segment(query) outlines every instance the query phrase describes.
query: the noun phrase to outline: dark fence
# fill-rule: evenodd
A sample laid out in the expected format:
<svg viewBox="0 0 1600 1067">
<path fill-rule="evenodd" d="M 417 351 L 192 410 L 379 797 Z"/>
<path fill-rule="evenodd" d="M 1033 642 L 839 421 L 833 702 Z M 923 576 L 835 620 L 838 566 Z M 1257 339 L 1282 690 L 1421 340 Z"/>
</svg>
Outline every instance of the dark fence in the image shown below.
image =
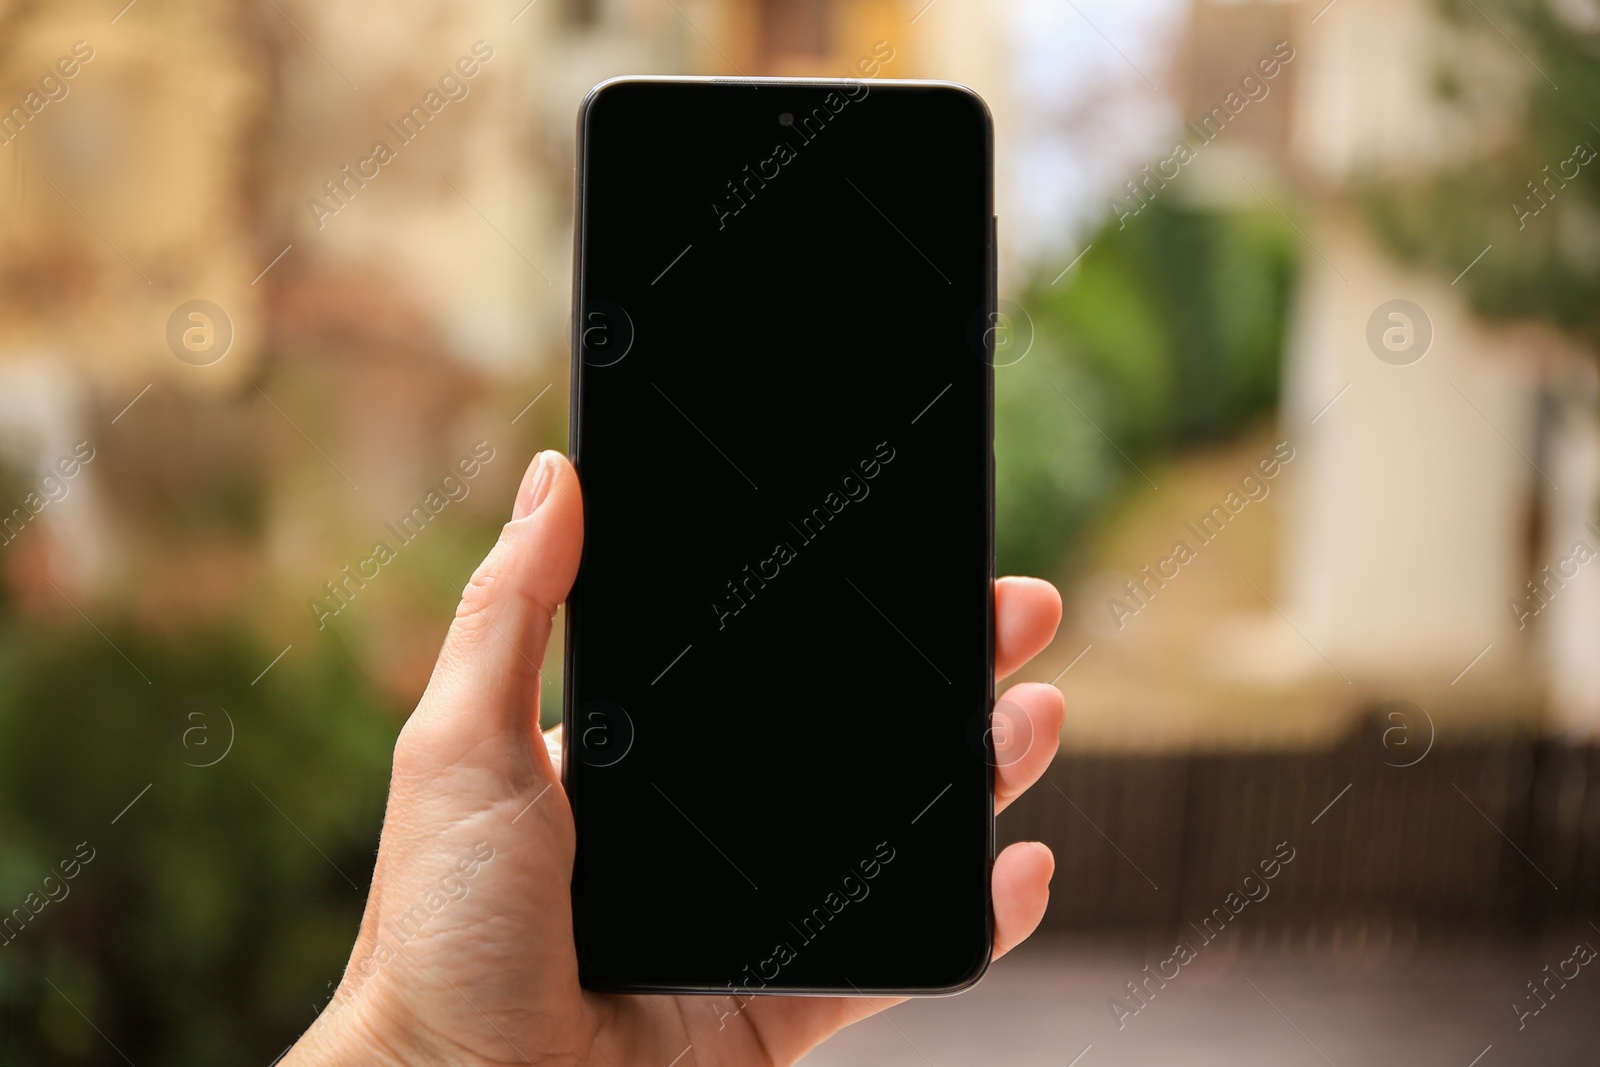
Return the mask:
<svg viewBox="0 0 1600 1067">
<path fill-rule="evenodd" d="M 1380 728 L 1371 724 L 1334 747 L 1307 751 L 1150 755 L 1063 755 L 1043 781 L 999 817 L 1000 842 L 1037 838 L 1054 848 L 1058 864 L 1045 926 L 1065 930 L 1167 931 L 1249 910 L 1271 918 L 1256 931 L 1345 927 L 1444 933 L 1530 932 L 1548 925 L 1600 920 L 1600 748 L 1510 737 L 1434 747 L 1418 760 L 1420 746 L 1385 748 Z"/>
</svg>

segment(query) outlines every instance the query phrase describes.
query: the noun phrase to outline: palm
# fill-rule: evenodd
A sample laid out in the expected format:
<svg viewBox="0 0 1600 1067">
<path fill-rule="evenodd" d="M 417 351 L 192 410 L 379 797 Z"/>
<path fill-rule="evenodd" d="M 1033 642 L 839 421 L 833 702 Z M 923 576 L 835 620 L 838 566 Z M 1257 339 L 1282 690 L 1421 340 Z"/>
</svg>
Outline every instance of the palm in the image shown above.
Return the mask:
<svg viewBox="0 0 1600 1067">
<path fill-rule="evenodd" d="M 426 692 L 396 746 L 393 780 L 372 891 L 344 980 L 329 1009 L 284 1063 L 378 1062 L 659 1064 L 680 1067 L 791 1063 L 831 1033 L 892 1003 L 892 998 L 620 996 L 587 992 L 579 988 L 569 898 L 575 837 L 571 811 L 559 780 L 559 737 L 538 737 L 539 672 L 555 609 L 572 583 L 582 539 L 581 504 L 572 468 L 558 457 L 541 490 L 532 466 L 520 492 L 513 519 L 467 589 Z M 1060 618 L 1060 601 L 1052 587 L 1033 579 L 1003 579 L 997 586 L 997 675 L 1014 672 L 1049 642 Z M 1027 936 L 1041 917 L 1053 862 L 1043 845 L 1014 845 L 997 858 L 994 874 L 997 955 Z M 995 806 L 1002 807 L 1038 778 L 1053 755 L 1063 713 L 1059 693 L 1050 686 L 1018 685 L 1005 696 L 1033 721 L 1036 742 L 1028 751 L 1000 751 Z"/>
</svg>

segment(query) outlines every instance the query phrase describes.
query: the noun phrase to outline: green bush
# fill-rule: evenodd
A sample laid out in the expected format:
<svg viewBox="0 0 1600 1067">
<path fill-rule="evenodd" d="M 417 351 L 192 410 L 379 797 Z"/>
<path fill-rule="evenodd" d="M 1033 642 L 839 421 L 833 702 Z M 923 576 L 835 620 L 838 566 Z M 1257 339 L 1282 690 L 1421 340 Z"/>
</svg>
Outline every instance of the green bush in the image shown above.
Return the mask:
<svg viewBox="0 0 1600 1067">
<path fill-rule="evenodd" d="M 177 638 L 99 619 L 105 638 L 69 612 L 56 629 L 11 626 L 0 646 L 0 915 L 45 898 L 43 878 L 53 873 L 68 894 L 46 905 L 0 947 L 0 1058 L 6 1064 L 137 1064 L 264 1063 L 304 1030 L 336 984 L 356 931 L 373 864 L 392 747 L 401 717 L 370 690 L 334 642 L 293 650 L 254 685 L 252 681 L 278 652 L 242 633 L 199 630 Z M 59 864 L 89 850 L 93 858 L 63 882 Z"/>
<path fill-rule="evenodd" d="M 1032 279 L 1020 301 L 1036 328 L 1033 348 L 1022 361 L 996 369 L 997 538 L 1001 570 L 1053 574 L 1083 541 L 1094 519 L 1126 487 L 1146 484 L 1134 464 L 1147 469 L 1170 449 L 1225 437 L 1256 421 L 1276 404 L 1289 299 L 1299 247 L 1293 230 L 1274 212 L 1222 212 L 1157 199 L 1124 226 L 1109 224 L 1091 239 L 1091 249 L 1060 283 L 1049 270 Z"/>
</svg>

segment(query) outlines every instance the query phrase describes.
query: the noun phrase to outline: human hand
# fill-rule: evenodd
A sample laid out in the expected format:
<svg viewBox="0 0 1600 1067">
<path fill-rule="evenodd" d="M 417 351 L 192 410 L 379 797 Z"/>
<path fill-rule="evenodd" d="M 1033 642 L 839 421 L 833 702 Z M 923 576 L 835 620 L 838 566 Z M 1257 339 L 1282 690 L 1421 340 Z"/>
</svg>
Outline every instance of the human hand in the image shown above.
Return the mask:
<svg viewBox="0 0 1600 1067">
<path fill-rule="evenodd" d="M 580 486 L 571 464 L 556 451 L 538 454 L 522 479 L 511 519 L 464 592 L 426 691 L 400 734 L 373 884 L 354 949 L 341 984 L 319 1019 L 281 1062 L 287 1067 L 446 1064 L 470 1067 L 516 1063 L 697 1067 L 789 1064 L 836 1031 L 901 1000 L 887 997 L 620 996 L 589 992 L 579 987 L 569 899 L 575 847 L 573 818 L 560 782 L 560 729 L 538 734 L 540 674 L 555 611 L 574 582 L 583 536 Z M 1054 862 L 1048 847 L 1033 842 L 1010 845 L 992 868 L 996 957 L 1031 934 L 1044 914 Z M 1002 578 L 996 585 L 996 677 L 1015 672 L 1052 640 L 1062 612 L 1058 591 L 1038 578 Z M 1002 809 L 1040 777 L 1054 756 L 1065 708 L 1053 685 L 1017 684 L 1004 697 L 1032 721 L 1008 736 L 1038 739 L 1025 753 L 1007 753 L 1007 739 L 998 737 L 995 809 Z"/>
</svg>

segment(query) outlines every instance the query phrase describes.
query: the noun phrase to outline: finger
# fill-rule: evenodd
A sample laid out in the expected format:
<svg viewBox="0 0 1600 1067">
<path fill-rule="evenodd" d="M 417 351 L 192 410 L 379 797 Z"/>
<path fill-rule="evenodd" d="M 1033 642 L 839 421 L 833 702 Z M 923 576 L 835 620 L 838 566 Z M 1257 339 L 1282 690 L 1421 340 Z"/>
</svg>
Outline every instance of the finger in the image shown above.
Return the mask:
<svg viewBox="0 0 1600 1067">
<path fill-rule="evenodd" d="M 756 997 L 743 1012 L 776 1062 L 793 1062 L 838 1030 L 905 1001 L 904 997 Z M 996 857 L 992 878 L 994 921 L 994 959 L 1000 958 L 1032 934 L 1045 914 L 1055 859 L 1049 848 L 1038 841 L 1012 844 Z"/>
<path fill-rule="evenodd" d="M 1037 578 L 1021 577 L 1003 577 L 996 582 L 996 678 L 1001 679 L 1016 671 L 1051 643 L 1061 620 L 1062 604 L 1060 594 L 1052 584 Z"/>
<path fill-rule="evenodd" d="M 997 703 L 995 711 L 995 811 L 1000 812 L 1042 777 L 1057 753 L 1065 712 L 1064 698 L 1056 686 L 1040 683 L 1021 683 L 1011 688 Z"/>
<path fill-rule="evenodd" d="M 996 858 L 993 874 L 993 896 L 995 919 L 995 937 L 994 958 L 1001 958 L 1034 932 L 1044 917 L 1049 897 L 1049 885 L 1056 864 L 1050 848 L 1039 842 L 1020 842 L 1009 846 Z"/>
<path fill-rule="evenodd" d="M 519 490 L 512 517 L 465 589 L 424 696 L 402 734 L 396 762 L 404 750 L 410 769 L 422 771 L 470 760 L 483 764 L 497 757 L 518 756 L 526 765 L 536 724 L 541 671 L 555 609 L 565 599 L 576 574 L 583 534 L 581 495 L 575 471 L 561 454 L 549 450 L 536 456 Z M 541 754 L 533 762 L 542 769 L 550 766 Z"/>
</svg>

